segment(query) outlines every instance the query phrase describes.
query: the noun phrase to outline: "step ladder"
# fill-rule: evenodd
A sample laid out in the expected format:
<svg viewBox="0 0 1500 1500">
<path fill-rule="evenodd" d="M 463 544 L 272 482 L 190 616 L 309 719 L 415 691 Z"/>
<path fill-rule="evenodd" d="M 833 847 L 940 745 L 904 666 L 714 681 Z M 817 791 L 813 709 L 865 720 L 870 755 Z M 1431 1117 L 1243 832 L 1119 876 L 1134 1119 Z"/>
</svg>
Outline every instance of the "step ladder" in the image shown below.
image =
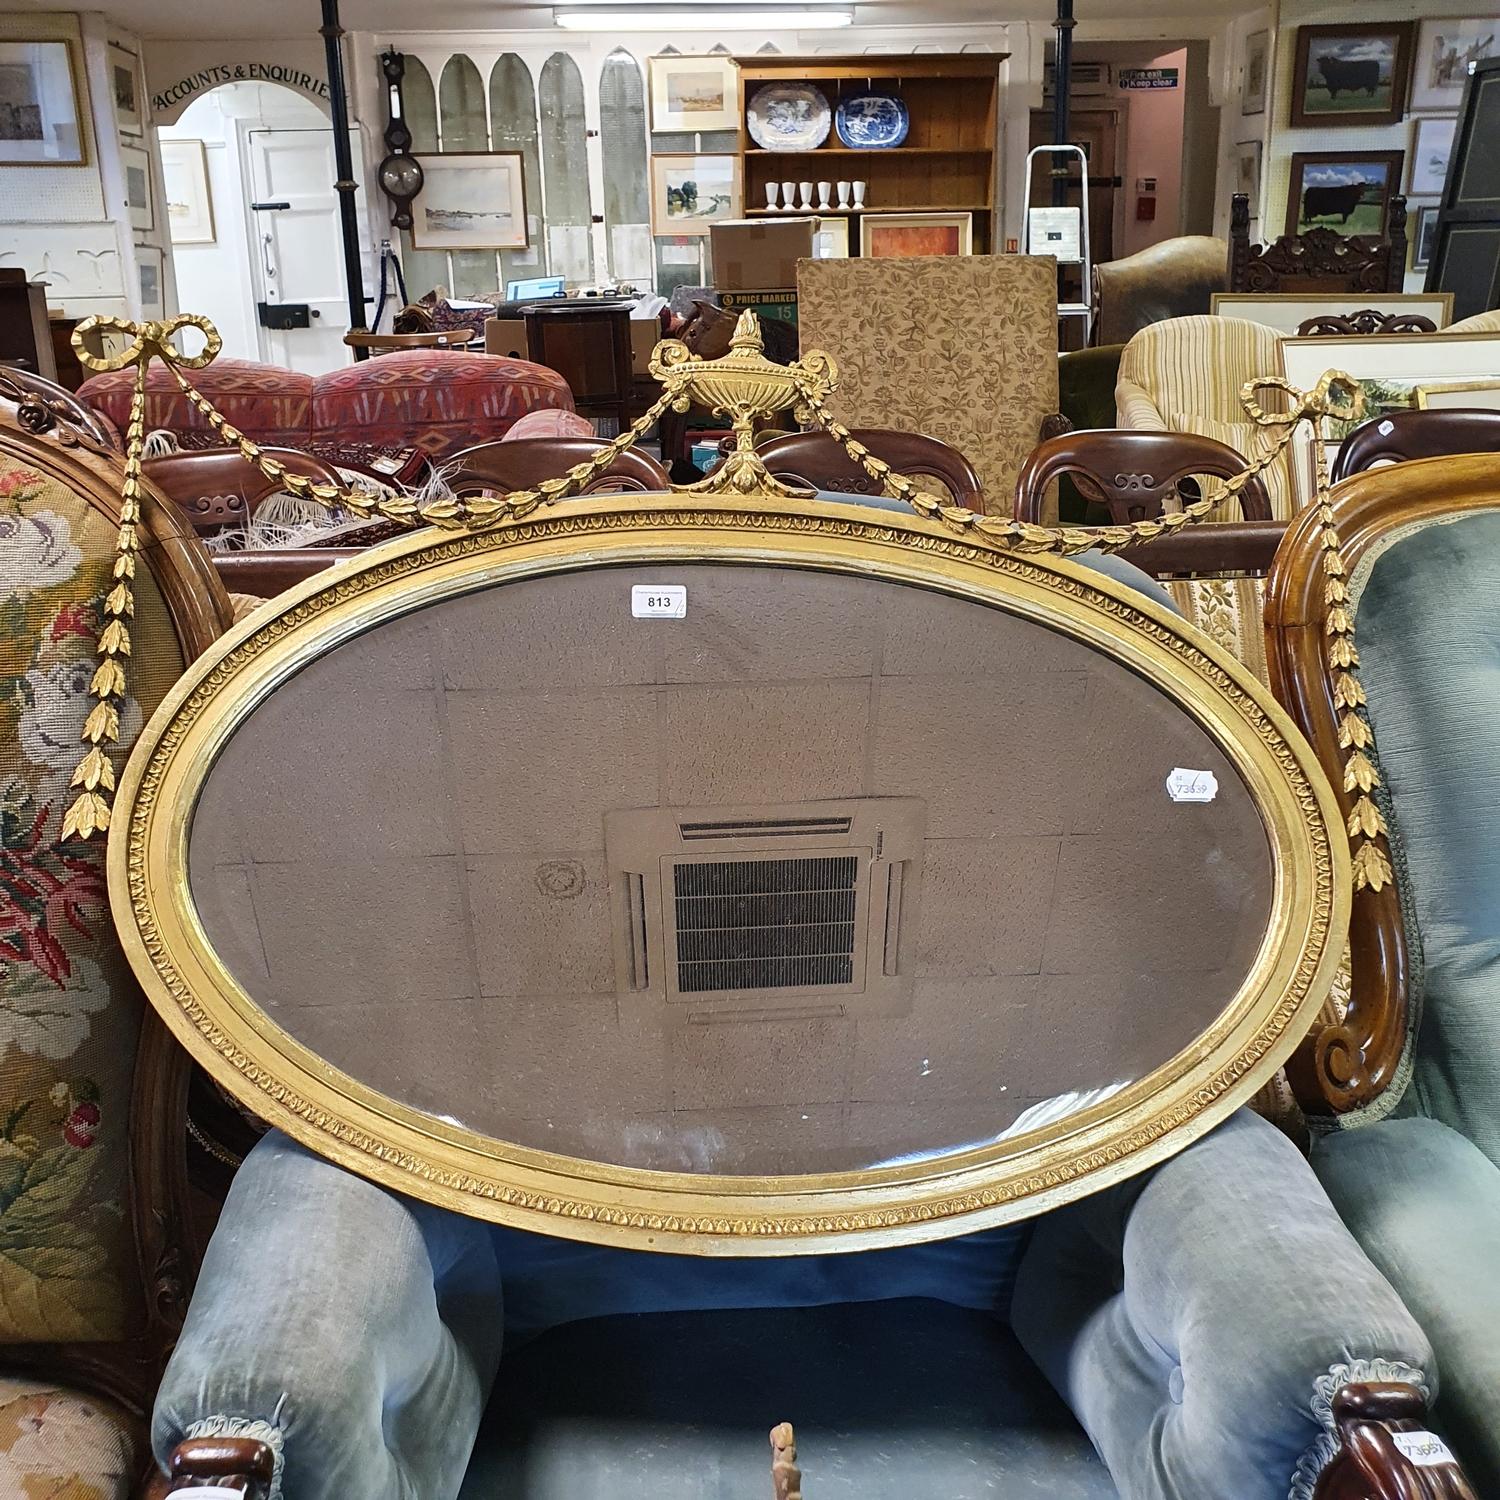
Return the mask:
<svg viewBox="0 0 1500 1500">
<path fill-rule="evenodd" d="M 1089 185 L 1087 154 L 1077 144 L 1039 145 L 1028 152 L 1026 167 L 1027 196 L 1025 209 L 1023 251 L 1027 254 L 1053 255 L 1061 266 L 1080 266 L 1083 302 L 1058 303 L 1058 318 L 1082 318 L 1086 346 L 1092 333 L 1091 281 L 1091 257 L 1088 202 Z M 1049 183 L 1060 175 L 1064 162 L 1058 158 L 1076 157 L 1079 163 L 1080 203 L 1076 206 L 1057 207 L 1033 205 L 1031 201 L 1034 162 L 1039 156 L 1053 159 L 1045 178 Z M 1059 216 L 1049 224 L 1048 219 L 1053 215 Z"/>
</svg>

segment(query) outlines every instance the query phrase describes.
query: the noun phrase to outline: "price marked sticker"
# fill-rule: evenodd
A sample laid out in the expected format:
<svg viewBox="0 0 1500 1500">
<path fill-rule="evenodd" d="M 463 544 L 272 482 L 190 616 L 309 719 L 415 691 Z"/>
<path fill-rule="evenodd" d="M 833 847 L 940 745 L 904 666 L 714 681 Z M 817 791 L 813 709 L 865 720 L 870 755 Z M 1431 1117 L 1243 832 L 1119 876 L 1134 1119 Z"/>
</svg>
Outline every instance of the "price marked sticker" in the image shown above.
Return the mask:
<svg viewBox="0 0 1500 1500">
<path fill-rule="evenodd" d="M 1393 1442 L 1406 1458 L 1419 1467 L 1436 1467 L 1454 1463 L 1454 1457 L 1442 1439 L 1427 1431 L 1403 1431 L 1392 1433 Z"/>
<path fill-rule="evenodd" d="M 636 618 L 660 618 L 679 619 L 685 617 L 687 610 L 687 589 L 684 585 L 662 584 L 639 585 L 632 585 L 631 594 L 632 615 Z"/>
</svg>

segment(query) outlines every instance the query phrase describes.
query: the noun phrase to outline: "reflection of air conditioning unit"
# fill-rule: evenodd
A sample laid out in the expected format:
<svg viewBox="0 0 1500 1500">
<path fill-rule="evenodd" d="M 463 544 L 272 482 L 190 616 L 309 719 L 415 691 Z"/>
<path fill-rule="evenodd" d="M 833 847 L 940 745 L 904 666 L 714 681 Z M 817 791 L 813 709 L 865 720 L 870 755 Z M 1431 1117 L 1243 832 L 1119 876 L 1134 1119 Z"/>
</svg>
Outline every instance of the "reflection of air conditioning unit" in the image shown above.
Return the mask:
<svg viewBox="0 0 1500 1500">
<path fill-rule="evenodd" d="M 607 813 L 605 826 L 618 995 L 690 1004 L 699 1012 L 782 1014 L 817 1002 L 821 1012 L 879 1014 L 904 1010 L 915 930 L 926 804 L 915 798 L 865 798 L 846 801 L 757 808 L 643 809 Z"/>
</svg>

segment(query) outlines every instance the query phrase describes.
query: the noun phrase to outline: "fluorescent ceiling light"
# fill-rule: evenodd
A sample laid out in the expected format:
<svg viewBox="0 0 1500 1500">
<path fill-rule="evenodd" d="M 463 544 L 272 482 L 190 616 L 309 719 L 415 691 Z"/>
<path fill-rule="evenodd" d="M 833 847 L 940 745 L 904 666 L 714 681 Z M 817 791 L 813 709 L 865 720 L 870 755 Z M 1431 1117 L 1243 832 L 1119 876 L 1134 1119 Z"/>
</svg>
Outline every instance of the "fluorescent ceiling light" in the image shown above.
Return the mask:
<svg viewBox="0 0 1500 1500">
<path fill-rule="evenodd" d="M 687 29 L 718 32 L 744 30 L 787 30 L 800 31 L 843 27 L 852 24 L 853 12 L 849 9 L 828 9 L 820 7 L 807 9 L 757 10 L 729 8 L 703 9 L 620 9 L 554 10 L 554 24 L 565 29 L 595 31 Z"/>
</svg>

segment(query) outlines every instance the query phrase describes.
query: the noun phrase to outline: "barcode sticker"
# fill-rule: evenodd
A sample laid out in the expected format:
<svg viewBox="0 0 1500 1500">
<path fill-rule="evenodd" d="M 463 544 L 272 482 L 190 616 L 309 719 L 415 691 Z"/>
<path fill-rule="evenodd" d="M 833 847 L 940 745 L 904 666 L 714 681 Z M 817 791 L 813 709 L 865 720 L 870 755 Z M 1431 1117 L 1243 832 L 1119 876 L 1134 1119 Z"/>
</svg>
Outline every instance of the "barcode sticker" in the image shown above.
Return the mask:
<svg viewBox="0 0 1500 1500">
<path fill-rule="evenodd" d="M 1215 799 L 1218 789 L 1217 777 L 1210 771 L 1175 767 L 1166 780 L 1166 787 L 1169 797 L 1175 802 L 1208 803 Z"/>
<path fill-rule="evenodd" d="M 1420 1467 L 1434 1467 L 1456 1463 L 1453 1455 L 1441 1438 L 1428 1431 L 1402 1431 L 1391 1434 L 1396 1446 L 1412 1463 Z"/>
<path fill-rule="evenodd" d="M 684 585 L 663 584 L 641 585 L 632 585 L 631 594 L 632 615 L 636 618 L 664 618 L 679 619 L 685 617 L 687 608 L 687 591 Z"/>
</svg>

